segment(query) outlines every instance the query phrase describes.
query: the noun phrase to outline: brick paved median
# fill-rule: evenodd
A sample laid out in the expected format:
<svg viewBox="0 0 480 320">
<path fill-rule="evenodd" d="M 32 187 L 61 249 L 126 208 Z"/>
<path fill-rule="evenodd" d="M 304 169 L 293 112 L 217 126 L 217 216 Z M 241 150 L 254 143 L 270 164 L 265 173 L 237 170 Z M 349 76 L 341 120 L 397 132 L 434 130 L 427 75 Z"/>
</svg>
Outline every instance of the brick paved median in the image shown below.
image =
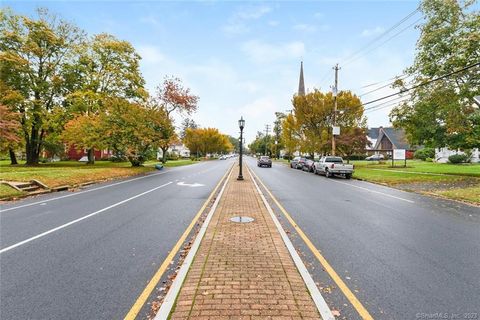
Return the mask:
<svg viewBox="0 0 480 320">
<path fill-rule="evenodd" d="M 237 173 L 235 169 L 229 180 L 222 198 L 219 203 L 182 287 L 171 315 L 171 319 L 322 319 L 275 225 L 257 191 L 248 172 L 244 174 L 245 181 L 236 181 Z M 236 223 L 229 221 L 232 216 L 247 216 L 256 219 L 249 223 Z"/>
</svg>

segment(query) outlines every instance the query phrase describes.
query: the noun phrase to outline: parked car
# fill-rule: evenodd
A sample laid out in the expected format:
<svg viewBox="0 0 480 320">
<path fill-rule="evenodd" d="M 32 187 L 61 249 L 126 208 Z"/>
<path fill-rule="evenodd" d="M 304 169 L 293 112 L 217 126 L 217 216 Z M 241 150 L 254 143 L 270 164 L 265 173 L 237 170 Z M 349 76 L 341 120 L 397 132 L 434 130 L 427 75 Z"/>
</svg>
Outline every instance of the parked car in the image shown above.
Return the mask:
<svg viewBox="0 0 480 320">
<path fill-rule="evenodd" d="M 295 168 L 296 170 L 298 162 L 301 158 L 302 157 L 296 156 L 298 157 L 294 157 L 290 162 L 290 166 L 291 168 Z"/>
<path fill-rule="evenodd" d="M 377 161 L 384 160 L 385 158 L 383 154 L 375 154 L 373 155 L 366 158 L 364 158 L 368 161 Z"/>
<path fill-rule="evenodd" d="M 343 175 L 347 179 L 351 178 L 354 171 L 354 166 L 350 164 L 344 164 L 343 159 L 340 157 L 330 156 L 322 157 L 317 163 L 316 161 L 314 165 L 315 166 L 314 171 L 315 174 L 324 174 L 327 178 L 332 177 L 335 175 Z"/>
<path fill-rule="evenodd" d="M 223 154 L 220 158 L 219 156 L 219 160 L 226 160 L 228 156 L 224 155 Z"/>
<path fill-rule="evenodd" d="M 260 156 L 260 157 L 257 162 L 257 166 L 260 167 L 266 166 L 271 168 L 272 166 L 272 161 L 269 156 Z"/>
<path fill-rule="evenodd" d="M 303 171 L 314 172 L 313 170 L 314 168 L 314 161 L 309 159 L 306 159 L 304 163 L 303 164 L 302 169 Z"/>
</svg>

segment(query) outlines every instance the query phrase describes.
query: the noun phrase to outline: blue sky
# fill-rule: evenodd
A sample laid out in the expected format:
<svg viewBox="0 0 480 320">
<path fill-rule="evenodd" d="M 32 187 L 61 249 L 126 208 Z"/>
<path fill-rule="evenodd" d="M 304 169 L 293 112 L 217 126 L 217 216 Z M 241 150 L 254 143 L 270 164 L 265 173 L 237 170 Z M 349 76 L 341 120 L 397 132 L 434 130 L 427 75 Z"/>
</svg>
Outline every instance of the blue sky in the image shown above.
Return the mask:
<svg viewBox="0 0 480 320">
<path fill-rule="evenodd" d="M 202 1 L 195 2 L 177 1 L 164 2 L 156 1 L 77 1 L 39 1 L 4 1 L 1 6 L 8 6 L 18 13 L 32 15 L 36 7 L 45 7 L 74 23 L 91 35 L 103 32 L 110 33 L 121 39 L 130 41 L 142 57 L 141 69 L 151 92 L 167 74 L 178 76 L 200 97 L 199 110 L 193 117 L 201 126 L 218 127 L 222 132 L 238 136 L 237 120 L 242 116 L 246 119 L 246 142 L 252 141 L 257 131 L 274 122 L 274 111 L 284 111 L 291 108 L 291 99 L 298 86 L 300 60 L 304 61 L 306 88 L 328 90 L 333 81 L 333 65 L 338 62 L 342 68 L 339 73 L 339 90 L 349 89 L 359 94 L 375 87 L 360 88 L 368 84 L 386 80 L 398 74 L 413 61 L 418 31 L 413 27 L 405 28 L 421 16 L 418 12 L 383 40 L 404 29 L 399 35 L 377 48 L 384 40 L 372 46 L 372 51 L 347 64 L 347 58 L 418 7 L 418 1 L 282 1 L 278 2 Z M 370 126 L 389 125 L 388 117 L 389 107 L 375 112 L 366 113 Z M 364 102 L 392 92 L 388 87 L 361 98 Z"/>
</svg>

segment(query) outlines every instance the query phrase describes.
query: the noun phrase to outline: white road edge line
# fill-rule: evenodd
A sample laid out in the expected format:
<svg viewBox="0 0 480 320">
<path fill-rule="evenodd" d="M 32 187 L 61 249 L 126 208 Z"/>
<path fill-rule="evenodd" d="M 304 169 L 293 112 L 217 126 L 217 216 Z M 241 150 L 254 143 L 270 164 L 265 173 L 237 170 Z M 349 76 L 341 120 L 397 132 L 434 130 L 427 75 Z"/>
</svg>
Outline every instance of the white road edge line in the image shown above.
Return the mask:
<svg viewBox="0 0 480 320">
<path fill-rule="evenodd" d="M 32 241 L 40 238 L 69 226 L 86 219 L 120 205 L 137 198 L 154 191 L 164 187 L 172 183 L 173 182 L 170 182 L 146 191 L 124 200 L 99 210 L 77 219 L 37 235 L 0 250 L 0 254 L 8 251 L 20 246 L 28 243 Z"/>
<path fill-rule="evenodd" d="M 233 171 L 233 167 L 231 167 L 229 174 L 225 180 L 221 189 L 205 220 L 200 229 L 191 248 L 177 274 L 169 290 L 164 299 L 160 308 L 155 316 L 154 320 L 164 320 L 168 318 L 185 279 L 202 240 L 205 234 L 212 217 L 215 212 L 219 202 L 223 194 L 227 184 Z"/>
<path fill-rule="evenodd" d="M 267 209 L 279 232 L 295 264 L 306 285 L 315 304 L 323 320 L 335 320 L 335 318 L 307 269 L 294 247 L 280 223 L 276 217 L 271 207 L 258 185 L 253 175 L 247 165 L 247 169 L 262 200 Z"/>
<path fill-rule="evenodd" d="M 385 196 L 408 202 L 411 203 L 415 203 L 414 201 L 406 199 L 392 195 L 388 194 L 383 192 L 377 191 L 363 187 L 339 181 L 337 181 L 332 179 L 329 181 L 346 185 L 364 190 L 374 193 L 381 194 Z"/>
<path fill-rule="evenodd" d="M 95 188 L 89 189 L 82 191 L 72 193 L 58 197 L 43 200 L 18 206 L 0 210 L 0 213 L 9 211 L 22 208 L 31 206 L 56 200 L 60 199 L 74 196 L 106 188 L 138 180 L 153 176 L 165 174 L 171 171 L 165 171 L 167 172 L 163 172 L 151 174 L 126 180 L 111 184 Z"/>
</svg>

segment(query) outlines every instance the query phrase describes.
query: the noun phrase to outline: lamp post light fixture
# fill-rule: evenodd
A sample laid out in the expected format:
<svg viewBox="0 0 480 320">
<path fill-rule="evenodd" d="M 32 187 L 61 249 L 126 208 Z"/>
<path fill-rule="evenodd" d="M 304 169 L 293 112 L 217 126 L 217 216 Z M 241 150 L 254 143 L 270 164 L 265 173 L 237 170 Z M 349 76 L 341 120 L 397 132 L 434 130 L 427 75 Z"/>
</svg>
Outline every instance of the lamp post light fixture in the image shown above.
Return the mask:
<svg viewBox="0 0 480 320">
<path fill-rule="evenodd" d="M 243 130 L 245 125 L 245 121 L 242 116 L 241 118 L 238 122 L 238 123 L 240 130 L 240 139 L 239 149 L 240 153 L 239 158 L 239 174 L 237 178 L 237 180 L 244 180 L 242 172 L 243 162 Z"/>
</svg>

